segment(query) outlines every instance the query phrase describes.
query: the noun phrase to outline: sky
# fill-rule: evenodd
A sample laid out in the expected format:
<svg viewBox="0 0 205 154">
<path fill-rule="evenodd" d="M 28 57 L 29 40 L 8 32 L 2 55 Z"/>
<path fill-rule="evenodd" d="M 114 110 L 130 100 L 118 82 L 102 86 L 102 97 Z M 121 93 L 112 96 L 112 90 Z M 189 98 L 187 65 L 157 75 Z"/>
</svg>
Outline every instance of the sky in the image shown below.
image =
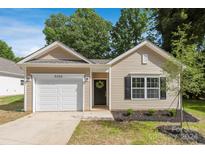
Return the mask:
<svg viewBox="0 0 205 154">
<path fill-rule="evenodd" d="M 45 39 L 45 37 L 43 33 L 44 25 L 45 20 L 48 19 L 51 14 L 53 14 L 62 13 L 66 15 L 70 15 L 74 13 L 76 9 L 71 9 L 68 8 L 64 9 L 0 9 L 0 40 L 2 40 L 6 42 L 9 46 L 11 46 L 16 56 L 24 57 L 25 56 L 30 53 L 35 51 L 42 47 L 46 44 Z M 96 12 L 105 19 L 109 21 L 114 25 L 117 21 L 119 19 L 120 13 L 120 9 L 113 9 L 109 8 L 111 9 L 95 9 Z"/>
</svg>

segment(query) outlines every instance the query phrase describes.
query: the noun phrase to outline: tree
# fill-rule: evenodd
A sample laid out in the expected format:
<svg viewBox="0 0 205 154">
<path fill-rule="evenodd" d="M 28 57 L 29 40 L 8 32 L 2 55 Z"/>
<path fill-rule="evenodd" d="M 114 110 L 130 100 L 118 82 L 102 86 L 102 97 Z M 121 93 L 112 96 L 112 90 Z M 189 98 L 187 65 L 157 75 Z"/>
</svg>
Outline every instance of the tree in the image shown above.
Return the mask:
<svg viewBox="0 0 205 154">
<path fill-rule="evenodd" d="M 196 97 L 203 93 L 203 89 L 205 88 L 204 71 L 204 64 L 199 61 L 203 59 L 204 59 L 202 52 L 197 51 L 197 45 L 193 43 L 194 44 L 189 44 L 188 41 L 186 31 L 190 29 L 192 25 L 188 24 L 183 24 L 183 26 L 177 28 L 177 32 L 173 32 L 173 36 L 175 36 L 180 39 L 174 40 L 173 39 L 172 44 L 173 52 L 177 60 L 181 63 L 180 66 L 184 66 L 183 68 L 178 66 L 174 64 L 174 60 L 169 61 L 166 63 L 164 68 L 167 73 L 168 71 L 168 81 L 177 79 L 177 81 L 180 81 L 180 88 L 178 91 L 184 96 L 189 97 L 190 95 Z M 194 37 L 190 38 L 191 39 Z"/>
<path fill-rule="evenodd" d="M 75 50 L 88 58 L 104 58 L 108 56 L 109 56 L 110 48 L 110 31 L 112 27 L 111 23 L 103 19 L 103 18 L 96 14 L 96 12 L 92 9 L 77 9 L 75 13 L 74 14 L 70 16 L 66 16 L 62 14 L 52 15 L 51 15 L 49 19 L 46 20 L 45 25 L 46 25 L 43 31 L 46 37 L 47 44 L 49 44 L 57 40 L 62 42 L 69 46 L 70 47 L 75 49 Z"/>
<path fill-rule="evenodd" d="M 115 57 L 130 49 L 135 46 L 144 39 L 144 38 L 143 34 L 145 33 L 147 29 L 148 17 L 147 13 L 145 9 L 122 9 L 121 11 L 121 15 L 118 22 L 116 24 L 113 28 L 111 32 L 112 40 L 112 49 L 113 47 L 112 57 Z"/>
<path fill-rule="evenodd" d="M 13 61 L 17 62 L 16 63 L 22 60 L 24 58 L 22 57 L 18 57 L 16 56 Z"/>
<path fill-rule="evenodd" d="M 179 9 L 174 8 L 170 9 L 154 9 L 152 10 L 156 12 L 156 28 L 162 36 L 162 47 L 166 50 L 170 52 L 173 50 L 171 45 L 172 41 L 172 40 L 176 40 L 178 36 L 174 35 L 173 31 L 174 32 L 177 32 L 177 27 L 183 26 L 183 24 L 189 24 L 191 25 L 190 29 L 186 31 L 187 36 L 186 34 L 187 39 L 191 37 L 193 35 L 196 37 L 191 40 L 187 40 L 187 44 L 190 44 L 195 43 L 197 46 L 197 48 L 201 47 L 205 37 L 205 28 L 204 30 L 205 24 L 205 9 Z M 204 50 L 204 48 L 201 49 Z"/>
<path fill-rule="evenodd" d="M 204 73 L 203 69 L 203 65 L 199 63 L 199 59 L 203 58 L 202 57 L 201 53 L 197 50 L 197 46 L 195 43 L 191 43 L 193 44 L 187 43 L 195 37 L 191 37 L 189 41 L 186 36 L 189 34 L 185 33 L 190 29 L 191 29 L 191 24 L 183 24 L 182 26 L 177 28 L 177 32 L 173 32 L 173 36 L 174 36 L 179 39 L 177 39 L 172 41 L 172 45 L 174 56 L 175 54 L 176 59 L 172 59 L 167 62 L 164 66 L 164 69 L 167 75 L 168 82 L 173 81 L 177 82 L 177 84 L 181 86 L 177 87 L 174 87 L 174 89 L 172 85 L 168 84 L 166 84 L 170 86 L 168 88 L 173 90 L 173 91 L 177 91 L 177 96 L 184 96 L 189 97 L 190 95 L 194 96 L 198 96 L 202 93 L 205 86 Z M 182 111 L 183 106 L 182 104 L 183 102 L 181 97 L 180 109 L 181 111 L 181 127 L 182 129 L 183 115 L 183 109 Z"/>
<path fill-rule="evenodd" d="M 7 43 L 1 40 L 0 41 L 0 57 L 2 57 L 10 60 L 14 60 L 15 57 L 11 47 L 8 46 Z"/>
</svg>

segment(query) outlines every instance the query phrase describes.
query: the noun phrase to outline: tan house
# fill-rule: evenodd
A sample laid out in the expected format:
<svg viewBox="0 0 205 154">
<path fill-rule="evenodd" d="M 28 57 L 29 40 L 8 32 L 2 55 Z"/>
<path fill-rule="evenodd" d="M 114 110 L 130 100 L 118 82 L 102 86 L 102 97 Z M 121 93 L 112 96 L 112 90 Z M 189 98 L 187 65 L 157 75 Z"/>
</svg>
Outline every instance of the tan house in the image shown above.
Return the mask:
<svg viewBox="0 0 205 154">
<path fill-rule="evenodd" d="M 24 107 L 26 111 L 85 111 L 94 109 L 96 107 L 103 106 L 110 110 L 122 110 L 131 108 L 136 110 L 157 109 L 166 109 L 170 107 L 176 107 L 180 99 L 175 97 L 177 96 L 175 91 L 164 88 L 161 88 L 166 86 L 166 78 L 163 66 L 168 58 L 172 58 L 169 54 L 155 45 L 148 41 L 144 41 L 135 47 L 115 58 L 111 60 L 99 59 L 88 59 L 60 42 L 55 42 L 29 55 L 18 63 L 25 71 L 25 96 Z M 178 87 L 177 83 L 169 83 L 174 86 Z"/>
</svg>

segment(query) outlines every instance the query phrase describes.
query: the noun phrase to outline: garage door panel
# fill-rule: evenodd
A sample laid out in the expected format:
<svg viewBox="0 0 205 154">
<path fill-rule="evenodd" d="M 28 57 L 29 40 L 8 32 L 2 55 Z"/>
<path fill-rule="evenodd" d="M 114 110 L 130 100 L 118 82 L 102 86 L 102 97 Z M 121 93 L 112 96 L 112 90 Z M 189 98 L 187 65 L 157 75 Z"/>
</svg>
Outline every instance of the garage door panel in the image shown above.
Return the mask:
<svg viewBox="0 0 205 154">
<path fill-rule="evenodd" d="M 57 105 L 57 103 L 55 103 L 59 100 L 57 99 L 50 101 L 49 101 L 45 99 L 44 100 L 42 99 L 38 100 L 40 101 L 39 105 L 47 105 L 45 104 L 50 105 L 54 105 L 52 104 Z"/>
<path fill-rule="evenodd" d="M 35 83 L 37 83 L 36 87 L 37 87 L 36 95 L 37 93 L 36 104 L 36 110 L 39 111 L 71 111 L 82 110 L 82 104 L 83 98 L 82 100 L 83 94 L 83 83 L 82 79 L 77 79 L 79 80 L 73 79 L 69 79 L 67 80 L 54 80 L 50 81 L 44 80 L 40 80 Z"/>
<path fill-rule="evenodd" d="M 59 111 L 58 108 L 58 106 L 54 105 L 53 106 L 49 106 L 49 109 L 48 106 L 45 106 L 41 105 L 40 107 L 36 108 L 38 112 L 39 111 Z"/>
<path fill-rule="evenodd" d="M 51 93 L 55 94 L 59 91 L 56 89 L 52 89 L 46 88 L 48 89 L 41 89 L 43 88 L 39 89 L 39 93 L 42 94 L 40 93 L 47 94 L 51 94 Z"/>
</svg>

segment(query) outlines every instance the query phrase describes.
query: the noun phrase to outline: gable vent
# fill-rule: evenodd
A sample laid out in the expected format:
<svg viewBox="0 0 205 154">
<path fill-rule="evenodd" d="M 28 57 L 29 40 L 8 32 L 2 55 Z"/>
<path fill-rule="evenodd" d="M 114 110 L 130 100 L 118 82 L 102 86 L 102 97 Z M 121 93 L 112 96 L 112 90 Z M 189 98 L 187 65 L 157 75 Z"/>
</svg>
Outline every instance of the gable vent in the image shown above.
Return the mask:
<svg viewBox="0 0 205 154">
<path fill-rule="evenodd" d="M 148 62 L 148 54 L 142 54 L 142 64 L 147 64 Z"/>
</svg>

